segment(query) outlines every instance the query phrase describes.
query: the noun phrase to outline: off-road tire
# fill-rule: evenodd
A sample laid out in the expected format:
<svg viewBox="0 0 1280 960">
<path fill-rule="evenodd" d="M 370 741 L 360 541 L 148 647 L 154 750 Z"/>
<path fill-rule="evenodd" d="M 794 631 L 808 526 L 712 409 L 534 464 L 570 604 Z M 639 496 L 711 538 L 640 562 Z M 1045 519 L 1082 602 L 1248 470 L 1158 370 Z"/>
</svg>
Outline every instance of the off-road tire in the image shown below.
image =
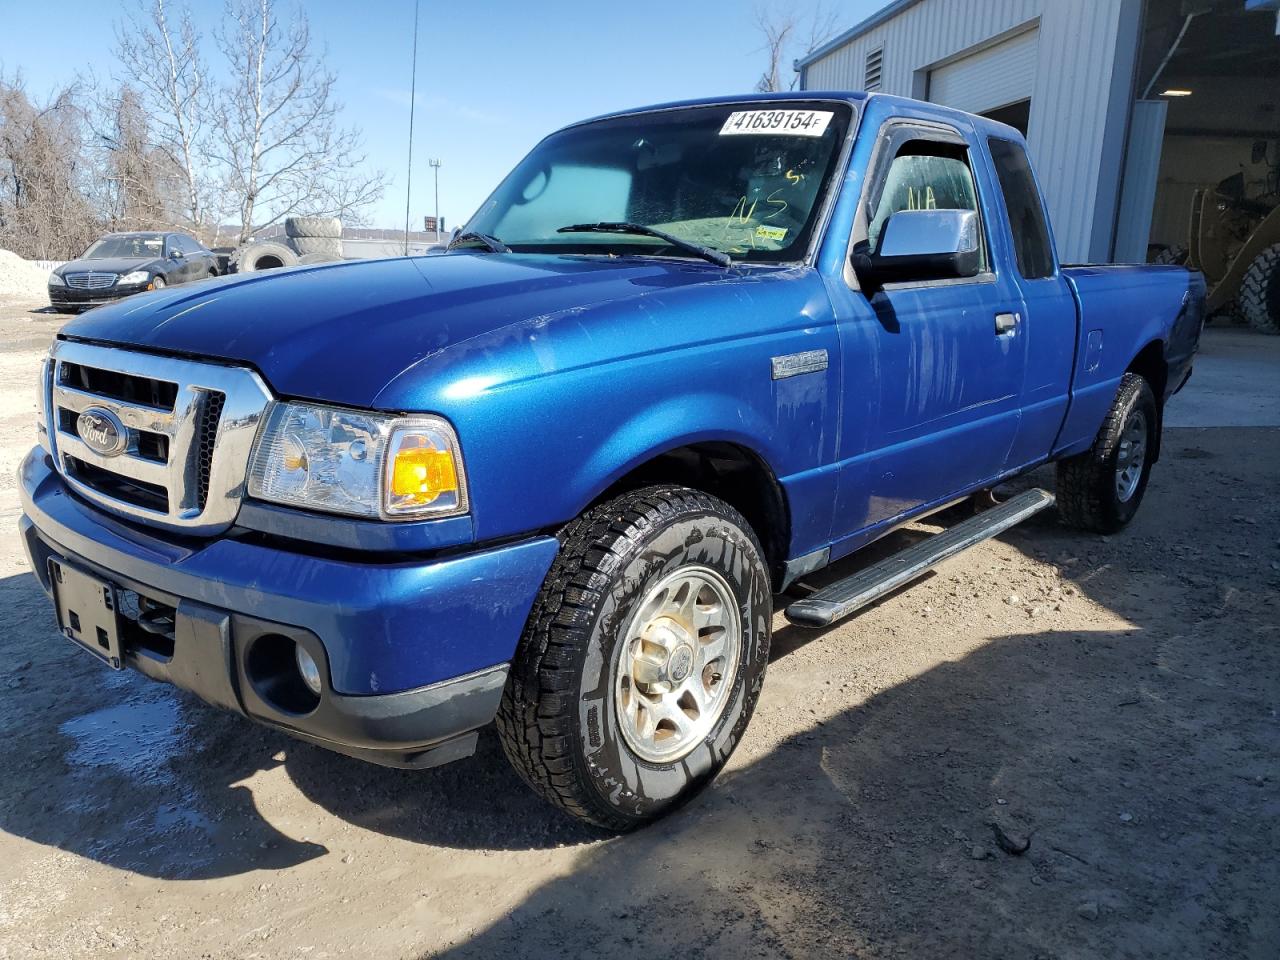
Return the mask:
<svg viewBox="0 0 1280 960">
<path fill-rule="evenodd" d="M 313 265 L 334 262 L 332 258 L 316 254 L 309 254 L 298 257 L 298 266 L 309 265 Z"/>
<path fill-rule="evenodd" d="M 726 762 L 745 731 L 763 684 L 771 634 L 772 595 L 762 550 L 754 532 L 738 512 L 717 498 L 692 489 L 664 484 L 629 492 L 589 510 L 559 533 L 561 549 L 536 600 L 514 658 L 496 723 L 505 754 L 522 778 L 544 799 L 582 821 L 613 831 L 631 830 L 672 811 L 706 786 Z M 738 603 L 743 637 L 731 688 L 717 722 L 690 753 L 672 764 L 655 764 L 637 758 L 621 734 L 613 700 L 613 654 L 632 607 L 657 580 L 688 564 L 708 566 L 723 575 Z"/>
<path fill-rule="evenodd" d="M 259 241 L 242 246 L 232 253 L 229 261 L 232 271 L 238 273 L 258 272 L 262 270 L 293 266 L 297 264 L 298 254 L 284 243 L 273 241 Z"/>
<path fill-rule="evenodd" d="M 332 238 L 299 237 L 293 238 L 289 241 L 299 257 L 321 257 L 327 260 L 334 261 L 343 259 L 343 240 Z"/>
<path fill-rule="evenodd" d="M 1127 372 L 1122 378 L 1116 397 L 1091 448 L 1079 455 L 1062 460 L 1057 465 L 1057 508 L 1063 523 L 1078 529 L 1101 533 L 1114 533 L 1123 528 L 1135 515 L 1145 493 L 1158 442 L 1160 426 L 1159 410 L 1151 387 L 1143 377 Z M 1116 489 L 1116 460 L 1124 427 L 1134 409 L 1141 409 L 1147 418 L 1146 456 L 1137 488 L 1128 500 L 1121 500 Z"/>
<path fill-rule="evenodd" d="M 1184 245 L 1179 244 L 1161 250 L 1150 262 L 1155 265 L 1186 265 L 1188 258 L 1188 248 Z"/>
<path fill-rule="evenodd" d="M 1238 300 L 1241 313 L 1249 326 L 1260 332 L 1274 335 L 1280 333 L 1280 243 L 1263 250 L 1252 262 L 1242 281 Z"/>
<path fill-rule="evenodd" d="M 290 217 L 285 220 L 286 236 L 290 238 L 333 238 L 340 239 L 342 235 L 342 224 L 340 218 L 330 217 Z"/>
</svg>

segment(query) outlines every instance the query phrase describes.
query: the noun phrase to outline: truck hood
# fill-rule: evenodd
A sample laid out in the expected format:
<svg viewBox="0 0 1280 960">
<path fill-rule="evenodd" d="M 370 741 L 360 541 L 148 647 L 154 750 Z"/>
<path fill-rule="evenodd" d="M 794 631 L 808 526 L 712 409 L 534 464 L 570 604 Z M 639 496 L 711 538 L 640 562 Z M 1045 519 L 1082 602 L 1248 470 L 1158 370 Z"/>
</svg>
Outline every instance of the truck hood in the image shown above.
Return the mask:
<svg viewBox="0 0 1280 960">
<path fill-rule="evenodd" d="M 252 365 L 279 395 L 373 408 L 383 387 L 421 361 L 480 338 L 506 327 L 571 311 L 577 317 L 597 306 L 680 287 L 733 281 L 740 273 L 700 262 L 576 256 L 456 253 L 443 256 L 348 262 L 227 277 L 188 288 L 170 288 L 97 308 L 64 326 L 61 336 Z"/>
</svg>

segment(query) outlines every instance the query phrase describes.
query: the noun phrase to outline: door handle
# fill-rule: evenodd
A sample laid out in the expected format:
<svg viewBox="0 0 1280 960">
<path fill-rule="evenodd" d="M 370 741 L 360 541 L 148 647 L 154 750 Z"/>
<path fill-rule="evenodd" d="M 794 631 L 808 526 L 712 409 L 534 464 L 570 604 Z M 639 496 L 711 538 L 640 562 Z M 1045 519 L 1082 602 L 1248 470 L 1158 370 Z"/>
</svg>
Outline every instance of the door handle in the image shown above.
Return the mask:
<svg viewBox="0 0 1280 960">
<path fill-rule="evenodd" d="M 995 315 L 995 331 L 997 335 L 1001 335 L 1013 332 L 1020 322 L 1020 316 L 1016 313 L 999 313 Z"/>
</svg>

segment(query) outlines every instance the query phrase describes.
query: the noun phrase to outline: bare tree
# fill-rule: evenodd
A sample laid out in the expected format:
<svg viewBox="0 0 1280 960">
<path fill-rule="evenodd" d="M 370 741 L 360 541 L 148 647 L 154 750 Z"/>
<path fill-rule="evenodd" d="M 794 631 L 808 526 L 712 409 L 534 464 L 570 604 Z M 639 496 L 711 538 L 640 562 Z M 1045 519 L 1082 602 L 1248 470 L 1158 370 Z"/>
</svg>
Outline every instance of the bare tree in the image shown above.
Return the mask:
<svg viewBox="0 0 1280 960">
<path fill-rule="evenodd" d="M 796 52 L 807 53 L 817 48 L 834 34 L 838 20 L 837 13 L 819 6 L 806 18 L 790 6 L 778 7 L 770 4 L 762 4 L 755 9 L 756 26 L 765 41 L 760 49 L 766 55 L 766 66 L 755 86 L 758 92 L 776 92 L 794 89 L 799 78 L 789 69 L 788 60 Z"/>
<path fill-rule="evenodd" d="M 792 11 L 781 12 L 774 9 L 762 6 L 757 8 L 755 13 L 757 27 L 764 37 L 765 42 L 762 48 L 767 57 L 766 66 L 755 86 L 758 92 L 773 92 L 790 89 L 791 83 L 784 86 L 782 76 L 784 59 L 790 46 L 791 38 L 797 27 L 798 16 Z"/>
<path fill-rule="evenodd" d="M 176 226 L 183 201 L 175 197 L 175 189 L 183 179 L 170 154 L 155 145 L 149 117 L 137 91 L 124 83 L 108 97 L 94 97 L 90 113 L 93 133 L 86 156 L 99 172 L 90 182 L 88 191 L 111 230 L 132 230 Z"/>
<path fill-rule="evenodd" d="M 240 242 L 247 240 L 253 231 L 293 214 L 356 214 L 382 195 L 384 175 L 360 173 L 364 161 L 359 130 L 337 126 L 336 78 L 311 51 L 308 21 L 299 7 L 286 29 L 276 15 L 275 0 L 227 0 L 224 28 L 216 35 L 232 79 L 217 116 L 219 150 L 228 189 L 239 199 Z"/>
<path fill-rule="evenodd" d="M 20 77 L 10 79 L 0 76 L 0 246 L 29 258 L 54 259 L 77 255 L 100 230 L 99 217 L 85 187 L 95 176 L 85 159 L 83 113 L 78 85 L 67 85 L 42 106 L 30 101 Z"/>
<path fill-rule="evenodd" d="M 136 87 L 138 99 L 150 122 L 155 147 L 165 152 L 180 181 L 183 198 L 183 214 L 188 226 L 199 232 L 209 214 L 206 196 L 211 171 L 207 143 L 212 98 L 207 71 L 189 9 L 163 0 L 140 0 L 131 20 L 116 24 L 116 55 L 127 79 Z"/>
</svg>

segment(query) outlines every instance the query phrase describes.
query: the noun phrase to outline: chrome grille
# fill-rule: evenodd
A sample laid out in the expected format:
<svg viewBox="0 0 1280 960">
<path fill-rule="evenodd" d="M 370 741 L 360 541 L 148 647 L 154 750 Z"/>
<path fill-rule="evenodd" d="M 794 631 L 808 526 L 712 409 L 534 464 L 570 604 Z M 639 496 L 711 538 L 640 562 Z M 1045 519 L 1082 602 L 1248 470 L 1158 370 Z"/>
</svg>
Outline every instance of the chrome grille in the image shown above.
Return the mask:
<svg viewBox="0 0 1280 960">
<path fill-rule="evenodd" d="M 108 288 L 114 285 L 118 278 L 117 273 L 107 272 L 91 272 L 72 273 L 64 275 L 64 280 L 69 287 L 80 289 L 96 290 Z"/>
<path fill-rule="evenodd" d="M 58 468 L 74 490 L 105 509 L 160 526 L 201 534 L 218 532 L 233 522 L 243 496 L 247 466 L 256 429 L 272 397 L 256 373 L 244 368 L 184 360 L 61 340 L 54 345 L 50 400 L 53 450 Z M 108 413 L 120 424 L 127 438 L 122 450 L 105 454 L 91 446 L 78 423 L 83 412 Z"/>
</svg>

